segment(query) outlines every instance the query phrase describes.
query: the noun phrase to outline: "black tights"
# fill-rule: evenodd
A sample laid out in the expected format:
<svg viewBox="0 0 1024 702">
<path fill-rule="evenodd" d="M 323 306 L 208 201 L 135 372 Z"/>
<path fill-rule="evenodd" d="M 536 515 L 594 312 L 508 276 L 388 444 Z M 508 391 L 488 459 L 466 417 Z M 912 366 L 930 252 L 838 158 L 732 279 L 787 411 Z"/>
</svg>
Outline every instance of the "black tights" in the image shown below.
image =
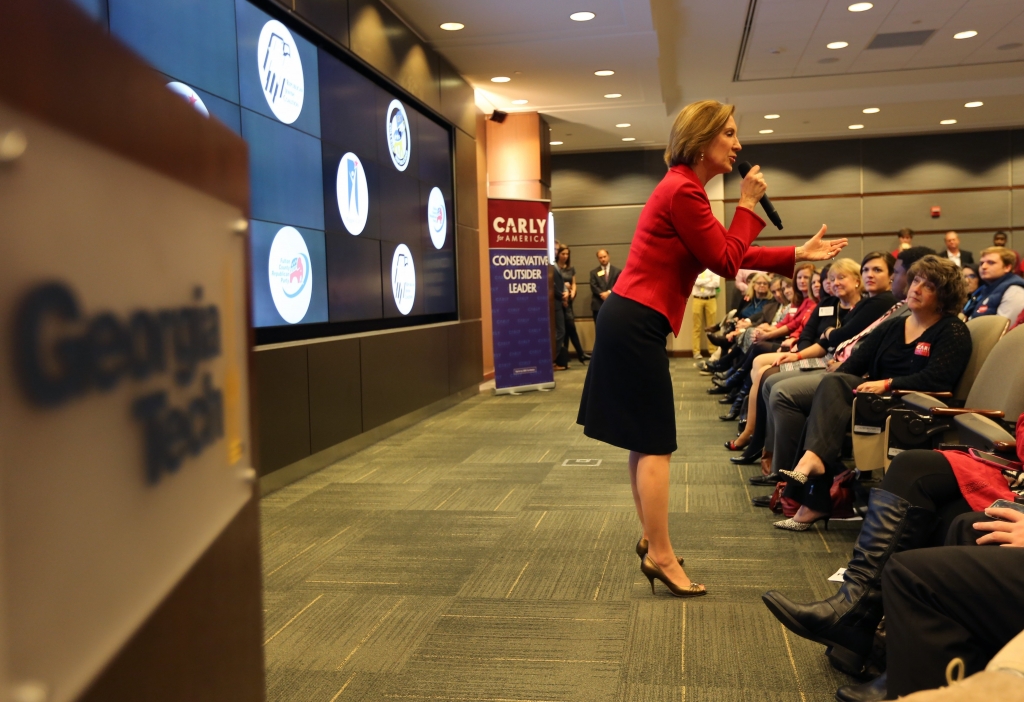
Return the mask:
<svg viewBox="0 0 1024 702">
<path fill-rule="evenodd" d="M 942 545 L 949 527 L 957 516 L 973 511 L 964 498 L 949 461 L 939 451 L 921 450 L 910 450 L 899 454 L 892 462 L 883 479 L 880 488 L 901 497 L 914 505 L 935 512 L 938 518 L 938 525 L 933 533 L 932 545 Z"/>
</svg>

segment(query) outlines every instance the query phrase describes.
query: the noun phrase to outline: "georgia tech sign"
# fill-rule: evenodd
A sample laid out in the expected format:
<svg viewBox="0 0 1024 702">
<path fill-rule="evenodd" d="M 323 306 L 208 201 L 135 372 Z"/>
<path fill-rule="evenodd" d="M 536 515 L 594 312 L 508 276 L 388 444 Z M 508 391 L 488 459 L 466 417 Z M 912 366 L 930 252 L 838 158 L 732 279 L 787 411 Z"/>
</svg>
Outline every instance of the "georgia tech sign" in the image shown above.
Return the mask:
<svg viewBox="0 0 1024 702">
<path fill-rule="evenodd" d="M 216 306 L 191 305 L 174 309 L 136 310 L 126 320 L 103 310 L 86 318 L 72 289 L 60 282 L 47 282 L 34 287 L 21 299 L 15 318 L 16 337 L 14 358 L 21 389 L 30 402 L 40 408 L 54 408 L 93 392 L 108 392 L 126 380 L 138 382 L 168 373 L 169 381 L 182 388 L 192 385 L 200 374 L 200 364 L 221 355 L 220 312 Z M 140 395 L 131 406 L 131 414 L 141 423 L 144 434 L 146 479 L 154 485 L 164 472 L 175 472 L 189 456 L 196 456 L 224 434 L 224 405 L 221 391 L 213 387 L 210 373 L 202 373 L 200 389 L 184 407 L 170 407 L 166 389 Z"/>
<path fill-rule="evenodd" d="M 495 243 L 535 243 L 542 247 L 546 247 L 547 239 L 545 232 L 547 219 L 504 217 L 500 216 L 493 218 L 491 228 L 497 235 L 495 239 Z"/>
</svg>

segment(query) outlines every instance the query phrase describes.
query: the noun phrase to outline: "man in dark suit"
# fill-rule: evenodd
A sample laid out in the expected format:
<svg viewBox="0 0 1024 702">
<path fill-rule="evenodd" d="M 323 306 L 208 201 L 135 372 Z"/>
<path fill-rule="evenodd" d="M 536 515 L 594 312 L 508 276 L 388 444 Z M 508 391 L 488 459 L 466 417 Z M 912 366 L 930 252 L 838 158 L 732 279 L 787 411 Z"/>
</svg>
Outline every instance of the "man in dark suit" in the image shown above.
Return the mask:
<svg viewBox="0 0 1024 702">
<path fill-rule="evenodd" d="M 602 249 L 596 253 L 599 266 L 590 272 L 590 286 L 592 294 L 591 307 L 595 320 L 604 301 L 610 293 L 614 284 L 620 273 L 620 269 L 610 264 L 610 256 L 606 250 Z"/>
<path fill-rule="evenodd" d="M 973 266 L 974 262 L 972 252 L 960 249 L 960 243 L 958 235 L 955 231 L 948 231 L 944 237 L 946 249 L 941 255 L 953 261 L 959 267 L 966 265 Z"/>
</svg>

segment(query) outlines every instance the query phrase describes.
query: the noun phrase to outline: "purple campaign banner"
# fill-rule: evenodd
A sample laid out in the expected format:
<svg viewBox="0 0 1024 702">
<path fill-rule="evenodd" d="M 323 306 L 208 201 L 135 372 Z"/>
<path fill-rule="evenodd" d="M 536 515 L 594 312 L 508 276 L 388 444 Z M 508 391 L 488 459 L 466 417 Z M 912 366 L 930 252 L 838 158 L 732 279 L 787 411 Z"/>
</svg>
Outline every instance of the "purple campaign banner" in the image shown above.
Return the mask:
<svg viewBox="0 0 1024 702">
<path fill-rule="evenodd" d="M 493 340 L 496 392 L 554 386 L 551 349 L 550 306 L 548 291 L 548 269 L 550 264 L 546 245 L 547 203 L 527 201 L 489 200 L 489 244 Z"/>
</svg>

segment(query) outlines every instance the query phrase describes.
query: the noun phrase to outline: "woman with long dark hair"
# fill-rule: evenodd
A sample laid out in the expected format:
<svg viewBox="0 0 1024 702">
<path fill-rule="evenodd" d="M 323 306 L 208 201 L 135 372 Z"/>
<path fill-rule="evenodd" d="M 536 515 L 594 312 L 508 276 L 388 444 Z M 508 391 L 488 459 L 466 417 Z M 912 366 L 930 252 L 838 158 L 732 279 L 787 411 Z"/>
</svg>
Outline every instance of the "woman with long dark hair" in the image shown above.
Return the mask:
<svg viewBox="0 0 1024 702">
<path fill-rule="evenodd" d="M 665 339 L 670 332 L 678 335 L 688 295 L 698 274 L 707 268 L 724 277 L 733 278 L 741 267 L 790 275 L 797 260 L 829 260 L 846 245 L 846 240 L 824 241 L 825 226 L 802 247 L 750 247 L 765 223 L 752 211 L 767 188 L 759 167 L 755 165 L 741 182 L 739 204 L 728 230 L 713 215 L 704 185 L 713 177 L 731 172 L 741 147 L 731 106 L 710 99 L 686 106 L 674 120 L 665 157 L 669 170 L 650 197 L 641 214 L 625 267 L 598 318 L 593 356 L 584 387 L 578 419 L 586 435 L 629 451 L 630 481 L 643 534 L 636 548 L 641 557 L 641 570 L 651 583 L 659 578 L 677 596 L 705 595 L 704 586 L 691 582 L 674 553 L 668 534 L 669 457 L 677 449 L 673 393 Z"/>
</svg>

